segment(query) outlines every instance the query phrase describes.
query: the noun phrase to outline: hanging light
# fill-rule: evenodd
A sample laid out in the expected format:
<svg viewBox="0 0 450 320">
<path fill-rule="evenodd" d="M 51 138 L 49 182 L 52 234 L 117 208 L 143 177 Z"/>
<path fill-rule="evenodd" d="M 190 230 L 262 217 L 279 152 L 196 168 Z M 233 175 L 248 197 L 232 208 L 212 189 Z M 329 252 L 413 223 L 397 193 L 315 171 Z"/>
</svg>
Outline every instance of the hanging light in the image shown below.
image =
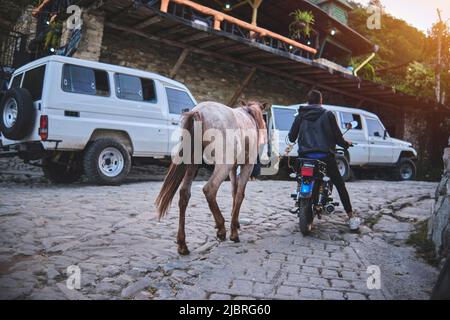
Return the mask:
<svg viewBox="0 0 450 320">
<path fill-rule="evenodd" d="M 231 4 L 227 2 L 226 4 L 225 2 L 225 9 L 229 10 L 230 8 L 231 10 Z"/>
<path fill-rule="evenodd" d="M 330 32 L 331 36 L 335 36 L 337 32 L 336 28 L 332 28 Z"/>
</svg>

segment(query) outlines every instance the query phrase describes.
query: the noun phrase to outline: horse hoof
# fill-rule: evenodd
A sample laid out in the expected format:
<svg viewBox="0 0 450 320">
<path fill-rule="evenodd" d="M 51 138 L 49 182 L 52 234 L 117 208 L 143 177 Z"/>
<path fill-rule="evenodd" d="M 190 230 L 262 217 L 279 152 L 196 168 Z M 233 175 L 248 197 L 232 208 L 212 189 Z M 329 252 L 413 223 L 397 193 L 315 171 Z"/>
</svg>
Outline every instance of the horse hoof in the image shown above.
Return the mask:
<svg viewBox="0 0 450 320">
<path fill-rule="evenodd" d="M 235 237 L 231 236 L 230 235 L 230 240 L 236 243 L 239 243 L 240 241 L 239 236 L 233 236 Z"/>
<path fill-rule="evenodd" d="M 225 241 L 226 239 L 226 232 L 224 233 L 219 233 L 218 231 L 217 236 L 217 238 L 221 241 Z"/>
<path fill-rule="evenodd" d="M 190 252 L 186 246 L 182 247 L 179 247 L 178 249 L 178 253 L 181 255 L 189 255 L 190 253 Z"/>
</svg>

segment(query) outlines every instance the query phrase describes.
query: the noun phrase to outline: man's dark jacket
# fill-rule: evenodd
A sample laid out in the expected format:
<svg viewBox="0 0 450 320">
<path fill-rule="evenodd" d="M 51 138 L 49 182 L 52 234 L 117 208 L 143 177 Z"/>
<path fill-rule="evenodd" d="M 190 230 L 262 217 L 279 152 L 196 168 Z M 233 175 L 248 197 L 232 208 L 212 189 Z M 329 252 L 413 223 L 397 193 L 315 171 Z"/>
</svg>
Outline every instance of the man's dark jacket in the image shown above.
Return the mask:
<svg viewBox="0 0 450 320">
<path fill-rule="evenodd" d="M 347 142 L 343 139 L 342 133 L 339 128 L 334 114 L 330 111 L 326 110 L 319 105 L 308 105 L 306 106 L 301 106 L 288 135 L 290 141 L 293 142 L 298 139 L 299 154 L 301 153 L 314 152 L 322 152 L 335 154 L 336 150 L 335 147 L 338 145 L 344 148 L 348 148 L 349 146 Z"/>
</svg>

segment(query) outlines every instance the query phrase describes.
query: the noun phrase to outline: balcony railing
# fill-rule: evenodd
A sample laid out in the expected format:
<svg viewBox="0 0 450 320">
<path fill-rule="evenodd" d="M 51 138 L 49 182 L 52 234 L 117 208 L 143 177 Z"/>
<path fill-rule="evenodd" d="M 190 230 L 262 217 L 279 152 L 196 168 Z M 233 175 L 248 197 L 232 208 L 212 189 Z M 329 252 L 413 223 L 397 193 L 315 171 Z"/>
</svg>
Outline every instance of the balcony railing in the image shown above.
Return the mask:
<svg viewBox="0 0 450 320">
<path fill-rule="evenodd" d="M 137 0 L 135 4 L 144 5 L 176 17 L 186 22 L 191 23 L 193 22 L 218 31 L 249 41 L 255 42 L 271 48 L 306 58 L 311 59 L 316 55 L 317 50 L 306 45 L 263 28 L 251 24 L 218 11 L 189 0 Z"/>
</svg>

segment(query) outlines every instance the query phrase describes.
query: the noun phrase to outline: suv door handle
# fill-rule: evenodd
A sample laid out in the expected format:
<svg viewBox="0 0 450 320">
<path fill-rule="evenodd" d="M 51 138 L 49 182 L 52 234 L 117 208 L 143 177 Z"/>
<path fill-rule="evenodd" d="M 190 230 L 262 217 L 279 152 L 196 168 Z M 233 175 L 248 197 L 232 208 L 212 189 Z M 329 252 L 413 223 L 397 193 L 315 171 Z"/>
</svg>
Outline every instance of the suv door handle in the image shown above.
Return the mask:
<svg viewBox="0 0 450 320">
<path fill-rule="evenodd" d="M 173 125 L 179 125 L 179 122 L 173 121 L 170 123 Z"/>
</svg>

